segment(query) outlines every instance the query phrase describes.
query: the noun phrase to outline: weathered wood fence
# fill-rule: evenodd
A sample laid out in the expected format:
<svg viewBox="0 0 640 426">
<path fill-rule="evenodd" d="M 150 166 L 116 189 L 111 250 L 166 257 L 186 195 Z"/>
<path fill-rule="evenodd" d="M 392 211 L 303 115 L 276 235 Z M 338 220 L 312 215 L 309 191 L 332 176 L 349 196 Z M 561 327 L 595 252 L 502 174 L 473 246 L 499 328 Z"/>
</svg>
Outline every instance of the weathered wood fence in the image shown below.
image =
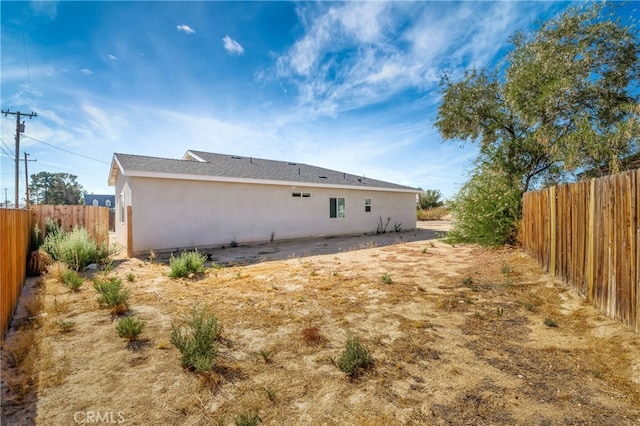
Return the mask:
<svg viewBox="0 0 640 426">
<path fill-rule="evenodd" d="M 26 278 L 26 264 L 29 247 L 30 231 L 30 222 L 31 216 L 29 210 L 19 209 L 10 209 L 2 208 L 0 212 L 0 329 L 0 340 L 3 340 L 19 298 L 22 286 Z"/>
<path fill-rule="evenodd" d="M 21 209 L 0 209 L 0 310 L 0 338 L 3 339 L 9 325 L 20 295 L 22 286 L 26 280 L 27 259 L 32 231 L 37 225 L 42 239 L 46 234 L 46 224 L 48 219 L 53 221 L 66 231 L 70 231 L 77 227 L 85 228 L 99 243 L 108 242 L 109 234 L 109 209 L 104 207 L 73 205 L 34 205 L 31 210 Z"/>
<path fill-rule="evenodd" d="M 640 169 L 601 178 L 525 193 L 523 199 L 523 241 L 525 251 L 535 258 L 553 276 L 558 276 L 573 287 L 603 313 L 620 321 L 636 333 L 640 333 Z"/>
<path fill-rule="evenodd" d="M 32 220 L 32 227 L 38 226 L 42 239 L 46 234 L 46 226 L 47 220 L 51 220 L 58 224 L 65 231 L 70 232 L 76 227 L 85 228 L 94 239 L 98 242 L 108 241 L 109 223 L 109 208 L 105 207 L 77 205 L 36 205 L 31 208 Z"/>
</svg>

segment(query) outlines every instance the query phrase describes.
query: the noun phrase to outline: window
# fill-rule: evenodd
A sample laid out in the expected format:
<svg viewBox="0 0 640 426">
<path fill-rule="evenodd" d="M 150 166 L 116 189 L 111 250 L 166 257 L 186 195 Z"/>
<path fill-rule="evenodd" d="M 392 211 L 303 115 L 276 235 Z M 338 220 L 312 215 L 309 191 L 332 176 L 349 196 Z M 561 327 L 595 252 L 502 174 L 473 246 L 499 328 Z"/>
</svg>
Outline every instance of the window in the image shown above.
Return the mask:
<svg viewBox="0 0 640 426">
<path fill-rule="evenodd" d="M 305 198 L 310 198 L 311 196 L 311 194 L 309 193 L 302 193 L 302 197 Z"/>
<path fill-rule="evenodd" d="M 296 197 L 309 198 L 311 197 L 311 194 L 310 193 L 306 193 L 294 192 L 292 193 L 292 197 Z"/>
<path fill-rule="evenodd" d="M 120 200 L 119 219 L 121 223 L 124 223 L 125 221 L 125 195 L 126 194 L 122 193 L 120 195 Z"/>
<path fill-rule="evenodd" d="M 330 198 L 330 218 L 345 218 L 345 198 Z"/>
<path fill-rule="evenodd" d="M 365 212 L 371 212 L 372 205 L 372 201 L 369 197 L 368 199 L 365 199 Z"/>
<path fill-rule="evenodd" d="M 299 192 L 293 192 L 292 195 L 292 197 L 301 197 L 301 193 Z"/>
<path fill-rule="evenodd" d="M 95 198 L 92 202 L 92 205 L 95 206 L 99 206 L 99 201 L 96 199 Z"/>
<path fill-rule="evenodd" d="M 111 200 L 107 199 L 106 201 L 105 199 L 105 206 L 107 207 L 111 207 Z"/>
</svg>

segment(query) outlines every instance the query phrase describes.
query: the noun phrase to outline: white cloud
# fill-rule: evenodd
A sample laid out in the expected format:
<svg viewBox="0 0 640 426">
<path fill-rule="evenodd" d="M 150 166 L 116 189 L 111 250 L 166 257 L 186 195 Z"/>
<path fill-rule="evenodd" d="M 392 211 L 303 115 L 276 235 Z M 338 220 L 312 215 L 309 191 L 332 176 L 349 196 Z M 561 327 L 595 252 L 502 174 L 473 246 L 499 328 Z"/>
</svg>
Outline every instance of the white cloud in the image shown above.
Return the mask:
<svg viewBox="0 0 640 426">
<path fill-rule="evenodd" d="M 232 39 L 227 35 L 221 40 L 223 40 L 224 48 L 229 54 L 233 54 L 240 55 L 244 53 L 244 48 L 236 41 Z"/>
<path fill-rule="evenodd" d="M 94 73 L 93 71 L 87 68 L 84 68 L 79 71 L 86 75 L 93 75 Z"/>
<path fill-rule="evenodd" d="M 118 59 L 117 58 L 115 55 L 111 54 L 109 54 L 108 57 L 109 59 L 114 61 Z"/>
<path fill-rule="evenodd" d="M 177 25 L 177 30 L 180 31 L 184 32 L 187 34 L 195 34 L 193 33 L 197 32 L 187 25 L 183 24 Z"/>
<path fill-rule="evenodd" d="M 549 6 L 533 4 L 527 7 L 518 7 L 503 3 L 437 3 L 415 3 L 352 2 L 341 4 L 299 6 L 298 13 L 306 31 L 289 49 L 276 59 L 275 75 L 298 87 L 298 103 L 309 113 L 334 117 L 344 112 L 377 104 L 407 91 L 424 92 L 436 89 L 441 73 L 474 65 L 480 67 L 490 66 L 513 32 L 527 26 L 533 16 L 538 16 L 540 9 Z"/>
</svg>

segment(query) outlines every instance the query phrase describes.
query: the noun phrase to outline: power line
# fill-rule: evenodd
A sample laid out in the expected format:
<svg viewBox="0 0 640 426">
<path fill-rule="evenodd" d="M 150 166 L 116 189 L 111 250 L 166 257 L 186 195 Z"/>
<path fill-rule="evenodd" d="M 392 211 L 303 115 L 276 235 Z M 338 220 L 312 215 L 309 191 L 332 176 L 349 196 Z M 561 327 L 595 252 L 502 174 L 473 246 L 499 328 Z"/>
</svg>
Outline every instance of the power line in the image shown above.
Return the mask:
<svg viewBox="0 0 640 426">
<path fill-rule="evenodd" d="M 35 138 L 27 135 L 24 135 L 24 137 L 35 141 L 46 145 L 59 150 L 78 156 L 95 161 L 101 163 L 106 164 L 110 164 L 110 163 L 82 154 L 78 153 L 62 148 L 56 146 L 51 144 Z"/>
<path fill-rule="evenodd" d="M 11 152 L 11 148 L 4 142 L 0 136 L 0 141 L 5 148 L 2 148 L 2 146 L 0 146 L 0 150 L 2 150 L 10 159 L 14 159 L 14 158 L 10 152 Z"/>
</svg>

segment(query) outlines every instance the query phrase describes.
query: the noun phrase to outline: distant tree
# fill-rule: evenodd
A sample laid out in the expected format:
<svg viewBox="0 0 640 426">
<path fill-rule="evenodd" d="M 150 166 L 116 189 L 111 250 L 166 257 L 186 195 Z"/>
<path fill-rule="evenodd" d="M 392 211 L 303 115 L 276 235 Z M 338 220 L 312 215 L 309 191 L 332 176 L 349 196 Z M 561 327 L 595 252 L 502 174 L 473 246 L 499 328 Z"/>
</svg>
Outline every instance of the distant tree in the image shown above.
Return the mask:
<svg viewBox="0 0 640 426">
<path fill-rule="evenodd" d="M 59 173 L 40 172 L 40 173 L 31 175 L 31 180 L 29 186 L 29 196 L 31 204 L 50 204 L 57 205 L 61 204 L 65 205 L 78 204 L 82 204 L 83 197 L 86 191 L 84 191 L 82 185 L 76 182 L 77 176 L 65 173 Z"/>
<path fill-rule="evenodd" d="M 502 65 L 494 70 L 468 70 L 460 81 L 452 81 L 446 74 L 442 80 L 442 100 L 435 125 L 445 140 L 454 140 L 477 143 L 480 149 L 471 178 L 474 182 L 465 186 L 458 196 L 458 206 L 463 205 L 461 198 L 474 198 L 474 192 L 488 188 L 486 178 L 497 178 L 519 194 L 544 184 L 565 181 L 571 172 L 605 163 L 613 173 L 620 170 L 620 159 L 639 151 L 640 129 L 640 50 L 635 27 L 626 27 L 604 15 L 606 6 L 597 2 L 569 8 L 559 16 L 541 25 L 538 31 L 527 35 L 517 32 L 512 39 L 513 48 Z M 514 211 L 508 213 L 514 227 L 521 214 L 521 200 Z M 495 199 L 495 212 L 500 212 L 501 200 Z M 463 217 L 472 218 L 459 213 L 457 223 Z M 490 228 L 484 223 L 483 227 L 488 233 Z M 482 177 L 483 185 L 475 184 Z"/>
<path fill-rule="evenodd" d="M 424 192 L 420 197 L 420 202 L 419 204 L 421 209 L 426 209 L 438 207 L 442 206 L 443 202 L 441 201 L 442 193 L 438 190 L 429 189 L 424 191 Z"/>
</svg>

